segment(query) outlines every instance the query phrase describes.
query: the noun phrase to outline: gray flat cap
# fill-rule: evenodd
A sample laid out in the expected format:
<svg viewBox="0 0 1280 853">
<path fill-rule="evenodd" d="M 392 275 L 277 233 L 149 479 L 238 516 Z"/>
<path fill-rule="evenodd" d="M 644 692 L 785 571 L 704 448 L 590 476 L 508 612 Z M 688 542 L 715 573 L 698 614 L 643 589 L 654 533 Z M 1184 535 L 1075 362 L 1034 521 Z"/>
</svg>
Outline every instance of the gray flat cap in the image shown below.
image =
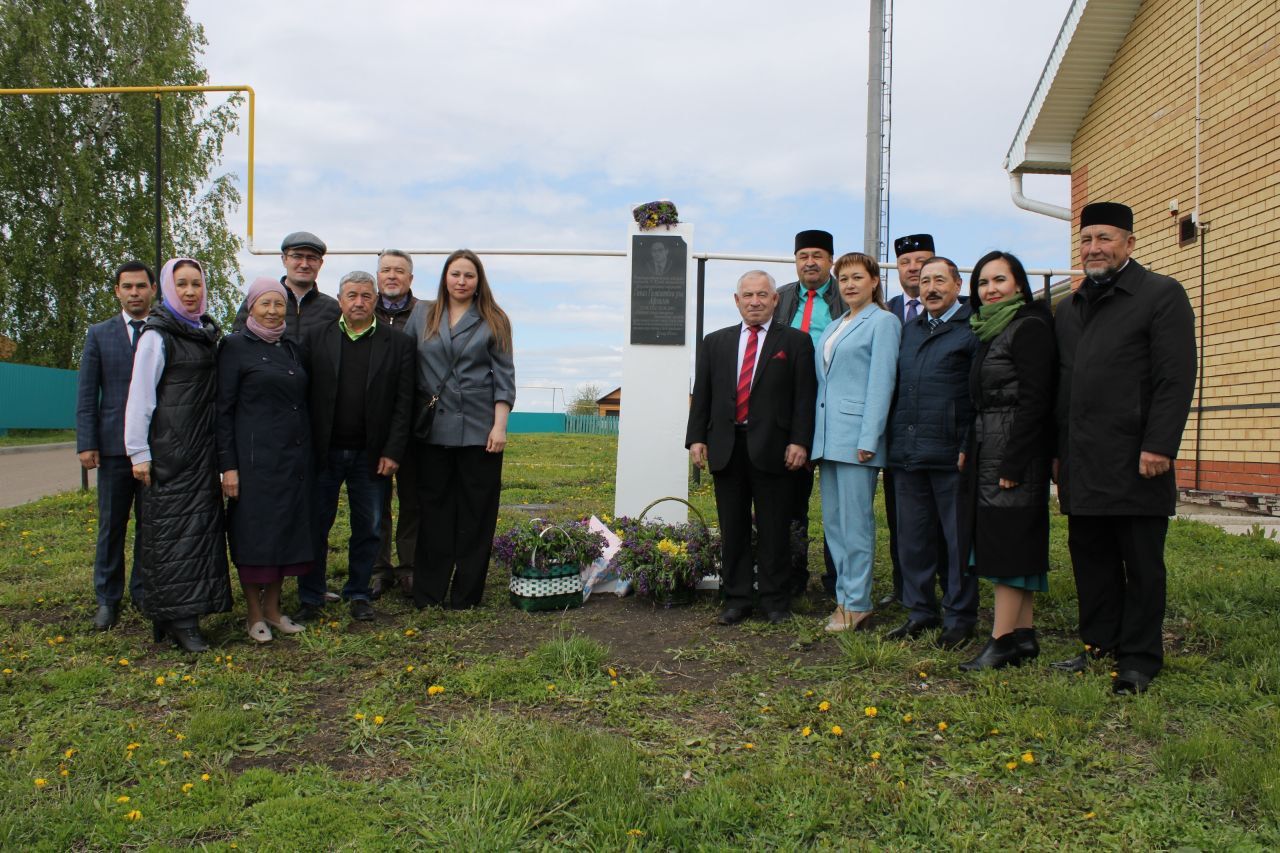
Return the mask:
<svg viewBox="0 0 1280 853">
<path fill-rule="evenodd" d="M 284 252 L 294 248 L 311 248 L 323 256 L 327 251 L 327 246 L 322 240 L 311 232 L 303 231 L 297 231 L 289 234 L 283 239 L 280 251 Z"/>
</svg>

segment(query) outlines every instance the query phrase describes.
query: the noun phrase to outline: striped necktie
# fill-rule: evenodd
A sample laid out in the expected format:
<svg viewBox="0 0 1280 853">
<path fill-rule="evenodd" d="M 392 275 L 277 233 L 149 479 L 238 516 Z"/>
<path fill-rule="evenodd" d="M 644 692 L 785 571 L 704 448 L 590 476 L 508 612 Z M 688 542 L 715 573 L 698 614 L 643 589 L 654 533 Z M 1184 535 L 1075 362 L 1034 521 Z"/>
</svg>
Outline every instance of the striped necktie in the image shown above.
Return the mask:
<svg viewBox="0 0 1280 853">
<path fill-rule="evenodd" d="M 758 345 L 758 335 L 762 327 L 758 325 L 753 325 L 748 327 L 750 334 L 744 354 L 738 380 L 736 396 L 735 421 L 740 424 L 746 422 L 748 413 L 750 395 Z"/>
</svg>

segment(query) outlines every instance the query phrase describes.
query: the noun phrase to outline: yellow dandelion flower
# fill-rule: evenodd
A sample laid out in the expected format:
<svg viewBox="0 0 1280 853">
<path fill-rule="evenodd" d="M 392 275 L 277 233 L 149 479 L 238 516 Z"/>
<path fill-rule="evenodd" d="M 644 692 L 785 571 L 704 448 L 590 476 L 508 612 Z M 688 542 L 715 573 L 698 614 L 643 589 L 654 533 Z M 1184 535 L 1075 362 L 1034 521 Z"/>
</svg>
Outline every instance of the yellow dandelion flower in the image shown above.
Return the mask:
<svg viewBox="0 0 1280 853">
<path fill-rule="evenodd" d="M 375 725 L 382 725 L 385 721 L 383 715 L 375 715 L 373 721 Z"/>
<path fill-rule="evenodd" d="M 841 726 L 837 725 L 833 725 L 830 730 L 831 734 L 835 736 L 839 737 L 843 735 L 843 730 Z"/>
<path fill-rule="evenodd" d="M 365 720 L 365 714 L 358 712 L 353 715 L 354 720 L 358 722 Z"/>
<path fill-rule="evenodd" d="M 878 709 L 873 706 L 869 706 L 864 708 L 864 713 L 866 717 L 872 718 L 876 717 L 878 713 Z"/>
<path fill-rule="evenodd" d="M 831 707 L 830 701 L 824 700 L 818 704 L 818 711 L 825 713 L 829 711 Z"/>
<path fill-rule="evenodd" d="M 1110 677 L 1115 678 L 1119 675 L 1117 671 L 1111 671 L 1110 673 Z"/>
<path fill-rule="evenodd" d="M 44 778 L 37 778 L 34 780 L 34 784 L 37 790 L 45 788 L 48 784 L 48 780 Z"/>
<path fill-rule="evenodd" d="M 747 742 L 743 744 L 743 750 L 755 750 L 755 744 L 751 742 Z"/>
<path fill-rule="evenodd" d="M 553 682 L 546 685 L 546 690 L 549 692 L 553 692 L 556 690 L 556 686 Z"/>
<path fill-rule="evenodd" d="M 873 761 L 878 761 L 881 757 L 881 753 L 877 751 L 873 751 L 870 756 Z"/>
<path fill-rule="evenodd" d="M 801 729 L 800 736 L 807 738 L 812 734 L 812 729 L 808 726 L 806 726 Z"/>
<path fill-rule="evenodd" d="M 164 686 L 166 682 L 165 676 L 157 676 L 154 681 L 156 686 Z"/>
<path fill-rule="evenodd" d="M 990 730 L 990 734 L 993 735 L 997 735 L 1001 732 L 998 728 L 994 728 Z"/>
<path fill-rule="evenodd" d="M 126 745 L 126 750 L 131 752 L 136 750 L 140 748 L 140 743 L 135 742 L 131 742 Z"/>
<path fill-rule="evenodd" d="M 69 770 L 65 767 L 61 767 L 59 771 L 59 775 L 64 778 L 69 776 Z"/>
<path fill-rule="evenodd" d="M 117 662 L 119 666 L 126 667 L 130 665 L 130 661 L 126 658 L 120 658 Z"/>
<path fill-rule="evenodd" d="M 73 757 L 78 751 L 77 749 L 73 748 L 69 748 L 64 751 L 64 757 L 69 759 Z"/>
<path fill-rule="evenodd" d="M 1091 820 L 1096 818 L 1096 812 L 1091 811 L 1084 814 L 1083 817 L 1086 820 Z"/>
<path fill-rule="evenodd" d="M 1034 756 L 1031 751 L 1027 751 L 1022 754 L 1021 758 L 1022 762 L 1029 764 L 1034 763 Z"/>
<path fill-rule="evenodd" d="M 403 633 L 404 636 L 410 638 L 414 636 L 418 633 L 416 629 L 412 628 L 407 628 Z"/>
<path fill-rule="evenodd" d="M 642 837 L 646 834 L 644 831 L 637 828 L 629 829 L 627 834 L 632 837 Z"/>
<path fill-rule="evenodd" d="M 189 794 L 194 787 L 194 783 L 187 782 L 182 785 L 181 788 L 182 793 Z"/>
<path fill-rule="evenodd" d="M 221 655 L 215 657 L 214 662 L 216 664 L 220 665 L 223 661 L 223 659 Z"/>
<path fill-rule="evenodd" d="M 124 804 L 130 802 L 130 797 L 126 795 L 121 795 L 116 798 L 116 802 L 119 804 Z"/>
<path fill-rule="evenodd" d="M 415 669 L 416 668 L 412 665 L 407 665 L 405 668 L 405 672 L 409 674 L 413 673 Z"/>
<path fill-rule="evenodd" d="M 212 779 L 209 773 L 204 773 L 200 776 L 201 781 L 208 782 Z"/>
<path fill-rule="evenodd" d="M 616 670 L 611 666 L 607 668 L 607 672 L 611 679 L 617 679 L 618 675 Z"/>
<path fill-rule="evenodd" d="M 65 642 L 65 638 L 62 634 L 54 637 L 54 644 L 62 644 Z"/>
<path fill-rule="evenodd" d="M 434 684 L 428 687 L 427 692 L 429 696 L 433 696 L 441 694 L 446 691 L 442 685 Z"/>
<path fill-rule="evenodd" d="M 905 723 L 911 723 L 914 718 L 911 713 L 907 713 L 902 716 L 902 721 Z"/>
<path fill-rule="evenodd" d="M 937 724 L 938 731 L 946 731 L 948 728 L 948 724 L 944 721 L 942 721 Z"/>
<path fill-rule="evenodd" d="M 158 759 L 156 763 L 161 767 L 165 767 L 170 762 L 166 759 Z"/>
<path fill-rule="evenodd" d="M 339 622 L 335 620 L 329 622 L 328 625 L 331 629 L 337 629 L 339 626 Z"/>
<path fill-rule="evenodd" d="M 12 675 L 14 671 L 10 668 L 7 667 L 2 670 L 2 674 L 6 676 Z"/>
<path fill-rule="evenodd" d="M 174 738 L 178 741 L 182 741 L 185 740 L 186 736 L 184 734 L 180 733 L 176 733 Z"/>
<path fill-rule="evenodd" d="M 182 755 L 183 759 L 190 760 L 192 757 L 192 752 L 189 750 L 183 750 Z"/>
<path fill-rule="evenodd" d="M 928 674 L 924 671 L 920 671 L 917 676 L 921 679 L 926 679 L 928 678 Z"/>
<path fill-rule="evenodd" d="M 124 814 L 123 817 L 126 821 L 135 822 L 142 818 L 142 814 L 139 810 L 135 809 Z"/>
<path fill-rule="evenodd" d="M 1016 769 L 1018 765 L 1016 761 L 1011 761 L 1005 764 L 1007 770 L 1012 771 Z"/>
<path fill-rule="evenodd" d="M 226 662 L 230 662 L 233 660 L 233 656 L 229 654 L 225 656 L 225 658 Z"/>
<path fill-rule="evenodd" d="M 772 710 L 771 706 L 766 705 L 761 707 L 760 712 L 762 714 L 769 714 Z"/>
<path fill-rule="evenodd" d="M 189 674 L 184 674 L 181 679 L 184 682 L 191 682 L 195 679 Z"/>
<path fill-rule="evenodd" d="M 815 695 L 813 690 L 806 690 L 804 694 L 805 698 L 810 698 Z"/>
</svg>

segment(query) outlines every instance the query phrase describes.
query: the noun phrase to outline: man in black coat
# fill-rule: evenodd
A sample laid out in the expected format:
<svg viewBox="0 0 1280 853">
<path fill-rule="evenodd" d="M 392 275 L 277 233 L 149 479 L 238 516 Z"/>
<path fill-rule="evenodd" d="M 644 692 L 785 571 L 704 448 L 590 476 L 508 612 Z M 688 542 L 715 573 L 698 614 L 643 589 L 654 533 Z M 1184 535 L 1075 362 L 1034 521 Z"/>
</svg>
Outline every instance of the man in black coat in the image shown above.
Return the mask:
<svg viewBox="0 0 1280 853">
<path fill-rule="evenodd" d="M 341 312 L 336 299 L 320 291 L 317 282 L 327 248 L 323 240 L 310 232 L 298 231 L 286 235 L 281 244 L 281 259 L 286 272 L 281 278 L 288 295 L 286 302 L 286 328 L 289 335 L 297 340 L 302 340 L 315 331 L 336 322 Z M 244 330 L 248 315 L 247 307 L 243 302 L 233 322 L 232 331 L 237 332 Z"/>
<path fill-rule="evenodd" d="M 753 611 L 753 563 L 759 568 L 756 577 L 758 601 L 772 624 L 791 619 L 788 577 L 791 494 L 799 471 L 806 465 L 813 435 L 817 384 L 812 341 L 808 335 L 774 320 L 774 311 L 778 297 L 772 277 L 762 271 L 750 271 L 740 278 L 734 300 L 744 321 L 708 335 L 699 346 L 686 443 L 695 466 L 707 465 L 713 475 L 723 554 L 721 625 L 732 625 L 745 619 Z M 753 506 L 757 536 L 756 556 L 753 562 L 751 540 Z"/>
<path fill-rule="evenodd" d="M 956 648 L 971 639 L 976 621 L 977 579 L 968 572 L 969 542 L 962 521 L 961 487 L 964 453 L 974 414 L 968 391 L 968 375 L 979 342 L 968 324 L 972 309 L 958 300 L 961 281 L 956 265 L 947 258 L 935 257 L 926 262 L 921 272 L 920 297 L 926 312 L 903 327 L 893 408 L 889 424 L 889 463 L 893 470 L 903 587 L 903 603 L 909 613 L 907 621 L 885 635 L 890 639 L 913 638 L 942 625 L 939 646 Z M 946 574 L 940 620 L 934 588 L 935 577 Z M 939 547 L 939 530 L 945 547 Z"/>
<path fill-rule="evenodd" d="M 340 486 L 347 484 L 351 533 L 348 551 L 348 578 L 341 595 L 349 603 L 353 619 L 372 620 L 370 580 L 380 538 L 379 531 L 386 490 L 404 455 L 409 437 L 414 379 L 414 342 L 406 335 L 378 325 L 374 312 L 376 288 L 373 276 L 363 271 L 344 275 L 339 287 L 340 319 L 308 336 L 311 414 L 314 451 L 317 457 L 316 536 L 316 566 L 298 581 L 302 607 L 294 620 L 309 621 L 320 617 L 324 603 L 328 535 L 336 516 Z"/>
<path fill-rule="evenodd" d="M 828 324 L 847 310 L 831 273 L 834 260 L 834 239 L 832 234 L 823 230 L 812 229 L 797 233 L 794 240 L 797 280 L 778 288 L 774 320 L 782 324 L 808 333 L 815 348 Z M 791 510 L 790 581 L 792 595 L 803 595 L 808 584 L 809 507 L 813 489 L 814 475 L 812 468 L 807 466 L 795 471 Z M 835 596 L 836 566 L 823 538 L 825 571 L 822 580 L 823 586 L 828 595 Z"/>
<path fill-rule="evenodd" d="M 398 585 L 402 593 L 411 598 L 414 560 L 419 524 L 416 478 L 413 464 L 412 441 L 393 479 L 399 507 L 398 517 L 394 518 L 394 537 L 391 489 L 387 490 L 380 529 L 380 542 L 371 588 L 372 598 L 377 599 L 389 588 Z M 375 307 L 375 316 L 381 326 L 402 331 L 419 300 L 412 293 L 413 261 L 410 255 L 398 249 L 385 249 L 379 255 L 377 274 L 378 297 Z M 400 563 L 392 562 L 393 543 Z"/>
<path fill-rule="evenodd" d="M 114 292 L 122 311 L 89 328 L 79 370 L 76 428 L 78 457 L 84 470 L 97 469 L 98 536 L 93 570 L 97 606 L 92 627 L 105 632 L 117 623 L 125 584 L 124 543 L 131 509 L 136 523 L 138 518 L 138 487 L 124 443 L 124 418 L 137 339 L 148 316 L 157 290 L 153 272 L 142 262 L 128 261 L 116 270 Z M 135 533 L 134 557 L 129 578 L 129 593 L 135 607 L 141 608 L 143 592 L 140 565 L 140 539 Z"/>
<path fill-rule="evenodd" d="M 1060 355 L 1057 474 L 1061 511 L 1068 516 L 1069 544 L 1077 587 L 1080 629 L 1086 652 L 1053 666 L 1069 671 L 1085 670 L 1091 657 L 1114 656 L 1116 676 L 1111 687 L 1116 694 L 1143 693 L 1162 667 L 1166 572 L 1163 554 L 1169 516 L 1175 512 L 1177 487 L 1174 464 L 1191 404 L 1196 379 L 1195 317 L 1185 290 L 1176 280 L 1149 271 L 1130 258 L 1135 244 L 1132 210 L 1123 204 L 1100 202 L 1084 206 L 1081 216 L 1081 258 L 1087 278 L 1080 288 L 1059 306 L 1054 320 Z"/>
</svg>

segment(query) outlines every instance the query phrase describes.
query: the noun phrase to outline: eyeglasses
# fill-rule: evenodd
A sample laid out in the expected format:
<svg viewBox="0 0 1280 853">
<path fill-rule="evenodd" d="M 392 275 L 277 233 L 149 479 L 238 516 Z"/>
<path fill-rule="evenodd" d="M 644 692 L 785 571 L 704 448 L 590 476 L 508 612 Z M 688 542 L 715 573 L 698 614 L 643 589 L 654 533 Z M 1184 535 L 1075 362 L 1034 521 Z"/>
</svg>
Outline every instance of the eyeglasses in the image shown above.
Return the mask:
<svg viewBox="0 0 1280 853">
<path fill-rule="evenodd" d="M 296 262 L 306 262 L 312 264 L 317 264 L 322 261 L 322 257 L 318 254 L 295 252 L 287 252 L 284 257 Z"/>
</svg>

